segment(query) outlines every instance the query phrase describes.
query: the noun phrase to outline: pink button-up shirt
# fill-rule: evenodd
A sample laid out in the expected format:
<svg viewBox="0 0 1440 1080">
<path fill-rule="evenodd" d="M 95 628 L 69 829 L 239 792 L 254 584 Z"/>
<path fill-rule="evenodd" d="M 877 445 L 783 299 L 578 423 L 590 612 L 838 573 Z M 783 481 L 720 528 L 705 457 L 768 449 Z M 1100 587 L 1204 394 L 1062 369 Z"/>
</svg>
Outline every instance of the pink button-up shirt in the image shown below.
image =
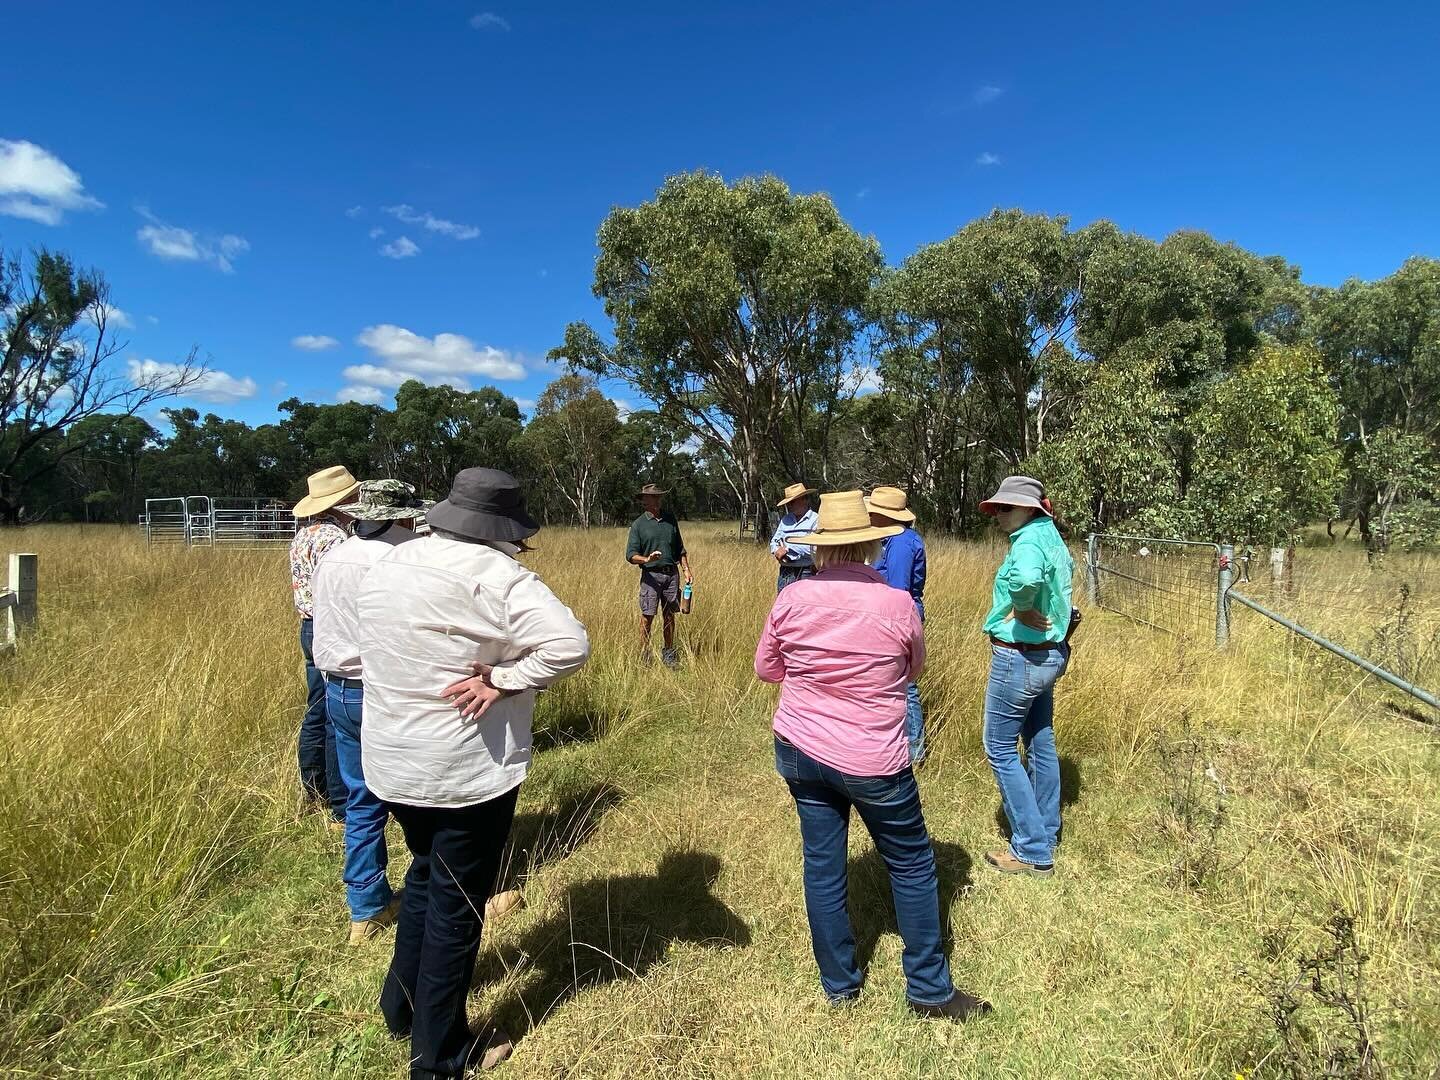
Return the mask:
<svg viewBox="0 0 1440 1080">
<path fill-rule="evenodd" d="M 917 679 L 924 664 L 923 627 L 908 592 L 891 588 L 876 571 L 860 563 L 835 565 L 787 586 L 776 598 L 757 648 L 754 670 L 763 681 L 783 683 L 773 730 L 822 764 L 853 775 L 876 776 L 895 774 L 910 762 L 904 727 L 907 684 Z"/>
</svg>

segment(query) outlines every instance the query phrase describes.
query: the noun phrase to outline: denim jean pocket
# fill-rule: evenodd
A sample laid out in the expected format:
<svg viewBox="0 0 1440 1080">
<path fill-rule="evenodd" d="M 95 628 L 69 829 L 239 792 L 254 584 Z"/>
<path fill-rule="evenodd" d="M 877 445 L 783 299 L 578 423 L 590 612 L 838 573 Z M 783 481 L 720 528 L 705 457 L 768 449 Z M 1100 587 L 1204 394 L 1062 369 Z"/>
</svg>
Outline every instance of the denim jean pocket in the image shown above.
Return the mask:
<svg viewBox="0 0 1440 1080">
<path fill-rule="evenodd" d="M 782 778 L 792 781 L 798 781 L 799 775 L 797 754 L 799 749 L 777 734 L 774 738 L 775 764 L 776 771 Z"/>
<path fill-rule="evenodd" d="M 881 804 L 893 802 L 901 790 L 903 778 L 908 770 L 888 776 L 857 776 L 842 774 L 842 782 L 848 796 L 856 803 Z"/>
<path fill-rule="evenodd" d="M 1024 682 L 1027 693 L 1034 695 L 1039 695 L 1051 690 L 1062 673 L 1065 665 L 1065 653 L 1060 649 L 1048 649 L 1041 651 L 1028 652 L 1021 654 L 1024 670 Z"/>
</svg>

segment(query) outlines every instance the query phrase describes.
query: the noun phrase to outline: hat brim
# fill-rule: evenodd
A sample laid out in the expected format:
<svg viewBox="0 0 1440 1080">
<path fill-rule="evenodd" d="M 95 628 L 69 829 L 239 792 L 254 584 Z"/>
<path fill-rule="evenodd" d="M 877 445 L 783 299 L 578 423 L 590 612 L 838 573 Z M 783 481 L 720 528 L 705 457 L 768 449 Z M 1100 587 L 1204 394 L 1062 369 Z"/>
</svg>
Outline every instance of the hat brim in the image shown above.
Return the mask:
<svg viewBox="0 0 1440 1080">
<path fill-rule="evenodd" d="M 912 525 L 916 520 L 915 514 L 907 509 L 895 509 L 883 507 L 873 503 L 867 497 L 865 504 L 868 512 L 888 518 L 894 521 Z"/>
<path fill-rule="evenodd" d="M 640 498 L 648 495 L 653 496 L 661 496 L 669 494 L 669 489 L 660 489 L 656 490 L 643 490 L 635 492 L 635 497 Z"/>
<path fill-rule="evenodd" d="M 979 508 L 982 513 L 993 516 L 999 513 L 1001 507 L 1015 507 L 1035 509 L 1040 511 L 1047 516 L 1053 517 L 1052 513 L 1036 500 L 1026 497 L 1014 497 L 1016 498 L 997 499 L 993 498 L 980 503 Z"/>
<path fill-rule="evenodd" d="M 425 519 L 432 528 L 479 540 L 497 540 L 513 542 L 528 538 L 540 530 L 540 526 L 526 513 L 519 511 L 503 514 L 470 509 L 457 505 L 446 499 L 435 504 L 425 515 Z"/>
<path fill-rule="evenodd" d="M 813 488 L 806 488 L 805 490 L 795 495 L 776 504 L 775 509 L 784 509 L 788 507 L 790 503 L 800 498 L 816 495 L 819 489 Z"/>
<path fill-rule="evenodd" d="M 836 546 L 882 539 L 897 535 L 904 531 L 904 527 L 899 524 L 892 526 L 868 526 L 854 529 L 825 531 L 790 538 L 788 542 L 808 546 Z"/>
<path fill-rule="evenodd" d="M 433 503 L 425 502 L 420 505 L 410 507 L 396 506 L 369 505 L 361 503 L 355 503 L 342 505 L 336 508 L 360 521 L 390 521 L 411 519 L 420 520 L 426 519 L 429 509 L 433 508 Z"/>
<path fill-rule="evenodd" d="M 335 507 L 354 495 L 361 485 L 358 480 L 352 485 L 331 495 L 316 497 L 308 495 L 300 500 L 292 509 L 292 515 L 297 518 L 311 517 Z"/>
</svg>

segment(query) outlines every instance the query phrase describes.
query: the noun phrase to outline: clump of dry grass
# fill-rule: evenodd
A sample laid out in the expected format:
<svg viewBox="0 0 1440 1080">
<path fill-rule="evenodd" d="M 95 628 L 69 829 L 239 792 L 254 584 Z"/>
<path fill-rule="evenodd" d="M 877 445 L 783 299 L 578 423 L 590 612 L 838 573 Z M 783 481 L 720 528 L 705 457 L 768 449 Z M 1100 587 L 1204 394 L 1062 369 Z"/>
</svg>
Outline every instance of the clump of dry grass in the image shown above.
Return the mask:
<svg viewBox="0 0 1440 1080">
<path fill-rule="evenodd" d="M 699 526 L 688 535 L 698 578 L 695 615 L 681 620 L 684 670 L 643 667 L 636 653 L 634 583 L 617 531 L 543 533 L 531 563 L 589 626 L 596 648 L 585 673 L 543 696 L 537 719 L 539 756 L 523 791 L 507 876 L 527 890 L 526 911 L 487 930 L 474 1006 L 525 1035 L 507 1071 L 526 1076 L 1182 1076 L 1272 1073 L 1279 1038 L 1241 977 L 1276 926 L 1322 926 L 1336 909 L 1349 913 L 1365 944 L 1374 1042 L 1392 1073 L 1416 1072 L 1439 1056 L 1440 766 L 1433 733 L 1386 714 L 1369 691 L 1325 682 L 1317 657 L 1261 639 L 1222 659 L 1202 642 L 1154 636 L 1116 617 L 1087 619 L 1056 708 L 1067 808 L 1060 874 L 1044 883 L 987 875 L 980 854 L 999 842 L 998 799 L 978 742 L 987 653 L 977 629 L 997 551 L 990 546 L 932 542 L 924 690 L 934 749 L 919 778 L 937 854 L 957 980 L 997 1001 L 992 1020 L 953 1030 L 909 1019 L 884 873 L 861 829 L 852 831 L 852 912 L 870 974 L 864 1001 L 839 1016 L 819 996 L 806 932 L 794 811 L 771 765 L 768 720 L 774 693 L 751 675 L 752 649 L 773 593 L 773 563 L 751 547 Z M 298 652 L 281 553 L 146 550 L 129 530 L 53 528 L 11 537 L 41 555 L 42 632 L 0 667 L 0 1065 L 18 1075 L 376 1077 L 400 1075 L 404 1050 L 387 1039 L 372 1006 L 387 947 L 347 953 L 336 845 L 298 811 L 292 744 L 302 705 Z M 1227 858 L 1203 891 L 1173 888 L 1176 841 L 1157 825 L 1167 798 L 1154 735 L 1182 717 L 1225 748 Z"/>
</svg>

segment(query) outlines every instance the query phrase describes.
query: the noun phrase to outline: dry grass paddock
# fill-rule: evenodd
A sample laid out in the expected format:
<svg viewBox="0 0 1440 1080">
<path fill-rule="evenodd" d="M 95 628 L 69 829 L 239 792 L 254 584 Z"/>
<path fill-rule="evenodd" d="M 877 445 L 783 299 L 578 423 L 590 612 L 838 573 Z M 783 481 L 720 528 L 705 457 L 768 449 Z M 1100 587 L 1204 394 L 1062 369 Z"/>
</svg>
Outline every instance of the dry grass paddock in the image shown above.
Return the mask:
<svg viewBox="0 0 1440 1080">
<path fill-rule="evenodd" d="M 997 1003 L 993 1018 L 959 1028 L 908 1016 L 885 874 L 862 828 L 853 830 L 851 904 L 870 979 L 859 1005 L 839 1012 L 825 1006 L 808 949 L 795 812 L 772 766 L 768 721 L 774 693 L 750 672 L 754 643 L 773 593 L 773 565 L 755 549 L 698 526 L 690 537 L 697 574 L 696 614 L 682 619 L 683 671 L 641 667 L 633 655 L 634 574 L 621 563 L 621 533 L 548 531 L 529 561 L 590 627 L 596 647 L 588 669 L 540 701 L 535 766 L 523 790 L 507 877 L 525 887 L 527 909 L 486 930 L 471 1012 L 499 1017 L 521 1040 L 504 1073 L 518 1077 L 1319 1077 L 1358 1038 L 1372 1040 L 1390 1076 L 1428 1077 L 1440 1058 L 1440 740 L 1364 679 L 1280 634 L 1250 633 L 1224 658 L 1201 640 L 1175 640 L 1101 613 L 1088 620 L 1056 704 L 1066 799 L 1064 844 L 1054 880 L 1013 880 L 987 871 L 981 854 L 1000 842 L 997 795 L 978 743 L 987 650 L 977 632 L 997 548 L 934 542 L 927 602 L 930 663 L 923 685 L 934 749 L 919 778 L 941 870 L 942 902 L 956 980 Z M 0 1073 L 9 1076 L 384 1078 L 403 1076 L 406 1046 L 390 1041 L 373 1007 L 390 940 L 347 950 L 338 842 L 299 810 L 293 743 L 304 694 L 282 553 L 146 549 L 132 530 L 53 527 L 7 535 L 11 547 L 40 552 L 42 626 L 0 670 Z M 1325 968 L 1325 927 L 1337 913 L 1353 922 L 1355 946 Z M 1298 975 L 1305 956 L 1320 957 L 1319 996 Z M 392 877 L 404 874 L 403 848 L 392 830 Z M 1366 957 L 1358 989 L 1345 980 L 1357 953 Z"/>
</svg>

